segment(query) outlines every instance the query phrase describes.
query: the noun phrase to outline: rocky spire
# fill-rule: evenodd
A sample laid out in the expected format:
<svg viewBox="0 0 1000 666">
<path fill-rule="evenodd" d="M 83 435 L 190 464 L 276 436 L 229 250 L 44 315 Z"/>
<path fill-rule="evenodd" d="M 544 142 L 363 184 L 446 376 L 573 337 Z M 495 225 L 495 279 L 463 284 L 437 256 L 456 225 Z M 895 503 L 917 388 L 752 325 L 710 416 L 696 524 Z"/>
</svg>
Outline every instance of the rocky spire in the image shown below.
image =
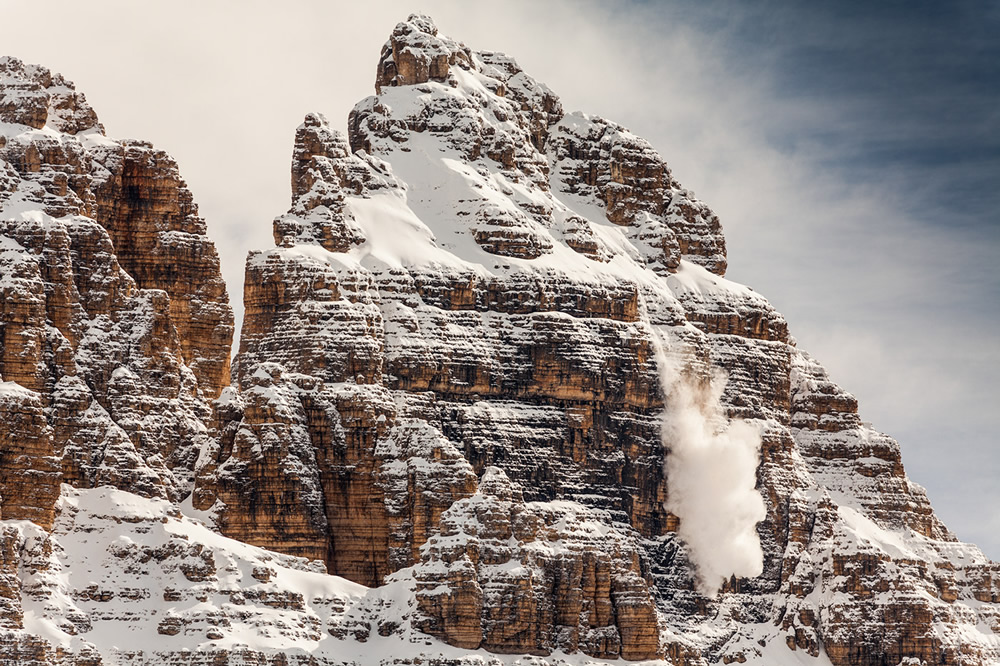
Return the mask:
<svg viewBox="0 0 1000 666">
<path fill-rule="evenodd" d="M 381 93 L 383 87 L 415 85 L 430 81 L 445 82 L 448 78 L 451 67 L 456 66 L 471 69 L 471 52 L 463 45 L 447 37 L 439 35 L 436 25 L 430 17 L 420 14 L 411 14 L 407 20 L 398 24 L 383 47 L 378 65 L 375 86 L 377 93 Z"/>
<path fill-rule="evenodd" d="M 228 382 L 233 321 L 215 247 L 172 158 L 143 142 L 109 140 L 84 96 L 63 76 L 9 57 L 0 59 L 0 285 L 0 369 L 4 428 L 0 430 L 0 499 L 5 519 L 27 518 L 46 526 L 51 522 L 60 480 L 81 488 L 111 484 L 141 494 L 179 499 L 190 491 L 195 458 L 206 435 L 213 400 Z"/>
</svg>

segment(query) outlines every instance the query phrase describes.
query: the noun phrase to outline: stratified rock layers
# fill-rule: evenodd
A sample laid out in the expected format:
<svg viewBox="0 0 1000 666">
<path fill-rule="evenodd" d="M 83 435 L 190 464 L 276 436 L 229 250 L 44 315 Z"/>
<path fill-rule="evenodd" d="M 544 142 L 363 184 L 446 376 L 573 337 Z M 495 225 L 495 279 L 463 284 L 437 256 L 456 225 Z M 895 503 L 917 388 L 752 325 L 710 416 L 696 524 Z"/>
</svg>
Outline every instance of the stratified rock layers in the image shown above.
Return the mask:
<svg viewBox="0 0 1000 666">
<path fill-rule="evenodd" d="M 475 51 L 440 34 L 428 17 L 412 16 L 394 29 L 377 65 L 376 93 L 350 112 L 346 137 L 318 114 L 308 114 L 294 136 L 291 209 L 273 221 L 275 247 L 250 253 L 246 263 L 245 316 L 233 386 L 227 386 L 231 319 L 214 249 L 171 159 L 143 143 L 108 140 L 84 98 L 59 76 L 3 59 L 0 104 L 0 295 L 0 656 L 34 664 L 160 663 L 181 664 L 483 664 L 482 652 L 531 656 L 539 666 L 596 659 L 659 660 L 676 664 L 797 663 L 807 655 L 841 666 L 926 663 L 975 665 L 1000 661 L 1000 569 L 973 546 L 956 542 L 903 471 L 898 444 L 859 420 L 857 403 L 791 340 L 785 319 L 753 290 L 728 280 L 725 242 L 717 215 L 681 185 L 650 144 L 608 120 L 564 111 L 558 97 L 503 54 Z M 664 420 L 664 384 L 721 382 L 722 417 L 712 424 L 744 418 L 762 433 L 757 485 L 768 512 L 757 528 L 764 556 L 761 576 L 728 579 L 714 599 L 698 591 L 695 564 L 665 503 L 672 487 L 664 466 L 672 445 Z M 222 537 L 180 512 L 209 520 Z"/>
<path fill-rule="evenodd" d="M 0 516 L 6 521 L 29 520 L 48 530 L 54 523 L 61 482 L 84 488 L 110 485 L 142 495 L 179 501 L 191 491 L 196 458 L 207 436 L 212 413 L 211 402 L 229 382 L 229 354 L 234 324 L 216 252 L 173 160 L 145 143 L 108 140 L 92 109 L 71 83 L 41 67 L 0 58 L 0 425 Z M 16 532 L 3 529 L 5 582 L 0 591 L 11 610 L 0 633 L 0 655 L 28 664 L 57 658 L 42 638 L 23 633 L 19 598 L 27 593 L 10 579 L 35 570 L 19 557 Z"/>
<path fill-rule="evenodd" d="M 895 663 L 907 657 L 935 663 L 983 663 L 1000 652 L 993 633 L 969 642 L 970 626 L 997 626 L 989 563 L 975 547 L 957 544 L 935 516 L 922 490 L 905 479 L 896 443 L 859 422 L 856 401 L 829 381 L 821 367 L 793 345 L 784 319 L 754 291 L 725 279 L 725 243 L 717 216 L 679 184 L 650 144 L 607 120 L 563 112 L 559 98 L 502 54 L 474 51 L 440 34 L 428 18 L 415 15 L 395 28 L 377 65 L 376 96 L 361 101 L 350 114 L 347 138 L 314 113 L 296 130 L 292 164 L 292 208 L 274 221 L 275 249 L 250 253 L 246 266 L 245 317 L 238 365 L 239 390 L 223 398 L 216 445 L 201 459 L 194 506 L 214 511 L 223 533 L 262 546 L 326 561 L 329 571 L 369 586 L 411 575 L 415 583 L 414 627 L 460 648 L 545 656 L 558 649 L 598 657 L 701 663 L 762 658 L 762 645 L 774 642 L 843 664 Z M 661 374 L 668 359 L 694 381 L 708 381 L 720 368 L 729 377 L 721 399 L 729 417 L 752 420 L 764 434 L 757 483 L 769 511 L 758 529 L 765 556 L 761 577 L 730 580 L 714 602 L 696 592 L 691 562 L 664 503 L 671 486 L 663 467 L 671 442 L 661 440 Z"/>
<path fill-rule="evenodd" d="M 61 481 L 82 487 L 113 485 L 146 495 L 180 499 L 190 490 L 197 451 L 206 436 L 212 400 L 228 382 L 232 317 L 215 250 L 173 161 L 147 144 L 108 140 L 92 109 L 71 83 L 43 68 L 5 57 L 0 62 L 4 100 L 0 138 L 0 371 L 0 405 L 4 427 L 0 432 L 0 510 L 4 519 L 25 519 L 50 527 Z"/>
<path fill-rule="evenodd" d="M 173 160 L 142 142 L 118 142 L 107 138 L 92 109 L 70 83 L 42 68 L 8 58 L 0 60 L 5 102 L 0 149 L 4 179 L 0 191 L 0 377 L 18 390 L 3 391 L 3 408 L 10 413 L 0 454 L 5 464 L 1 490 L 3 518 L 26 518 L 48 526 L 60 480 L 82 487 L 112 484 L 139 493 L 180 499 L 191 490 L 194 463 L 208 430 L 212 401 L 229 381 L 229 350 L 234 326 L 218 257 Z M 26 492 L 35 498 L 23 505 L 19 498 Z"/>
</svg>

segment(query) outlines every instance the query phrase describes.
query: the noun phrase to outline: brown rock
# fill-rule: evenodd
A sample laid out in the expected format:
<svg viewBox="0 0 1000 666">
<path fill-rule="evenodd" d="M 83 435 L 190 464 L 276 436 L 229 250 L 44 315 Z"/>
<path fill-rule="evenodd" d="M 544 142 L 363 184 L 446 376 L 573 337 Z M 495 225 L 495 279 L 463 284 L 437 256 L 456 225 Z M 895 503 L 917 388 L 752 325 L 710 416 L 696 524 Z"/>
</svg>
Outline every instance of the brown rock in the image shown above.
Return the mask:
<svg viewBox="0 0 1000 666">
<path fill-rule="evenodd" d="M 177 172 L 177 164 L 166 154 L 143 142 L 126 142 L 119 148 L 97 152 L 95 161 L 107 170 L 95 181 L 96 219 L 108 230 L 119 262 L 141 289 L 164 290 L 170 298 L 171 321 L 178 333 L 183 360 L 196 375 L 200 387 L 207 398 L 214 399 L 229 382 L 229 352 L 233 331 L 233 319 L 214 244 L 207 238 L 204 220 L 199 217 L 192 196 Z"/>
<path fill-rule="evenodd" d="M 470 56 L 467 49 L 447 38 L 439 36 L 437 28 L 429 17 L 413 14 L 404 22 L 398 23 L 389 40 L 383 47 L 376 78 L 376 90 L 380 92 L 383 86 L 412 85 L 434 80 L 441 81 L 448 77 L 450 66 L 459 63 L 468 67 Z"/>
<path fill-rule="evenodd" d="M 0 448 L 0 518 L 7 520 L 31 520 L 44 527 L 51 527 L 54 515 L 54 505 L 59 494 L 60 468 L 52 447 L 51 431 L 46 421 L 40 396 L 12 382 L 1 382 L 0 387 Z"/>
<path fill-rule="evenodd" d="M 31 424 L 24 400 L 3 403 L 13 411 L 0 429 L 0 454 L 6 471 L 2 500 L 4 515 L 49 524 L 60 480 L 83 487 L 110 484 L 145 494 L 181 499 L 190 486 L 194 463 L 211 412 L 207 401 L 227 384 L 232 318 L 215 251 L 170 157 L 143 144 L 107 140 L 93 110 L 67 80 L 44 69 L 7 58 L 0 61 L 5 120 L 16 123 L 0 146 L 0 272 L 0 376 L 36 394 Z"/>
<path fill-rule="evenodd" d="M 441 534 L 431 538 L 422 550 L 422 561 L 415 569 L 420 628 L 456 646 L 505 653 L 549 654 L 552 650 L 579 651 L 600 658 L 652 659 L 660 655 L 658 619 L 643 571 L 641 548 L 635 540 L 614 531 L 598 534 L 588 521 L 601 519 L 600 514 L 568 502 L 524 504 L 521 493 L 498 467 L 487 468 L 478 494 L 455 503 L 442 517 Z"/>
</svg>

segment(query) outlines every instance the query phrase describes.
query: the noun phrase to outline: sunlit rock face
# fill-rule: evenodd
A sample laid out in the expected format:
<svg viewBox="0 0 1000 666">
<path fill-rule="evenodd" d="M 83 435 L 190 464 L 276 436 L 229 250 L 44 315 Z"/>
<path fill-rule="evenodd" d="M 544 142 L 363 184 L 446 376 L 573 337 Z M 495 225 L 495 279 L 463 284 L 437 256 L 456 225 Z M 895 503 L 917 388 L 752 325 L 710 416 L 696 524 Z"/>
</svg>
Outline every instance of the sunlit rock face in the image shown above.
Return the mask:
<svg viewBox="0 0 1000 666">
<path fill-rule="evenodd" d="M 34 664 L 511 664 L 529 658 L 539 666 L 618 659 L 680 664 L 988 664 L 1000 660 L 1000 569 L 973 546 L 957 542 L 936 517 L 923 491 L 905 477 L 896 442 L 859 419 L 858 403 L 791 339 L 787 321 L 752 289 L 726 279 L 726 246 L 718 216 L 681 185 L 651 145 L 614 122 L 564 110 L 558 97 L 504 54 L 471 50 L 416 14 L 394 28 L 377 64 L 375 95 L 359 102 L 342 131 L 314 112 L 293 133 L 290 209 L 273 221 L 274 247 L 251 252 L 246 261 L 245 318 L 231 386 L 227 386 L 231 323 L 214 251 L 171 160 L 142 143 L 108 140 L 84 100 L 62 78 L 12 60 L 2 61 L 0 215 L 0 341 L 0 653 Z M 684 432 L 720 436 L 752 432 L 752 465 L 720 455 L 698 471 L 744 483 L 766 516 L 755 527 L 760 573 L 708 583 L 699 519 L 728 551 L 738 515 L 672 514 L 665 506 L 726 506 L 673 476 L 695 468 L 670 463 Z"/>
<path fill-rule="evenodd" d="M 61 76 L 11 58 L 0 59 L 0 378 L 0 403 L 4 427 L 0 432 L 0 508 L 4 519 L 30 519 L 47 528 L 51 523 L 60 481 L 83 488 L 108 484 L 140 494 L 179 500 L 190 492 L 197 452 L 206 439 L 211 411 L 210 403 L 229 381 L 229 350 L 234 326 L 217 254 L 173 160 L 143 142 L 109 140 L 83 95 Z"/>
<path fill-rule="evenodd" d="M 941 590 L 994 569 L 974 547 L 954 544 L 919 488 L 905 479 L 895 442 L 859 422 L 856 403 L 790 340 L 787 323 L 759 294 L 725 279 L 725 243 L 717 215 L 681 186 L 651 145 L 608 120 L 564 111 L 558 97 L 503 54 L 476 51 L 439 33 L 428 17 L 415 16 L 395 27 L 377 65 L 376 96 L 361 101 L 350 114 L 346 137 L 319 114 L 309 114 L 294 135 L 291 209 L 274 221 L 275 248 L 250 254 L 245 289 L 246 317 L 238 364 L 239 385 L 198 478 L 195 506 L 215 510 L 224 533 L 277 550 L 324 560 L 331 572 L 372 587 L 402 573 L 415 579 L 414 627 L 460 648 L 545 656 L 557 649 L 599 657 L 665 658 L 692 663 L 771 657 L 757 641 L 847 664 L 911 657 L 977 664 L 998 648 L 991 634 L 961 648 L 968 622 L 995 622 L 993 606 L 961 601 L 985 596 L 982 581 L 942 596 Z M 768 513 L 757 529 L 764 555 L 760 577 L 728 580 L 714 601 L 700 595 L 694 562 L 664 505 L 671 488 L 663 466 L 671 444 L 661 433 L 663 357 L 697 384 L 724 370 L 723 414 L 755 423 L 762 434 L 756 480 Z M 920 554 L 892 550 L 897 538 Z M 587 537 L 594 525 L 604 525 L 601 539 Z"/>
<path fill-rule="evenodd" d="M 115 487 L 136 495 L 178 502 L 191 492 L 196 459 L 208 436 L 213 400 L 228 383 L 233 318 L 215 249 L 173 159 L 143 142 L 110 140 L 84 96 L 59 74 L 10 58 L 0 59 L 0 516 L 3 520 L 3 623 L 0 627 L 0 656 L 15 663 L 62 663 L 61 651 L 41 625 L 30 625 L 36 611 L 48 610 L 55 625 L 73 633 L 87 630 L 93 617 L 63 604 L 39 583 L 57 546 L 45 535 L 59 516 L 60 483 L 82 488 Z M 87 643 L 69 652 L 78 663 L 100 663 L 100 651 Z M 38 528 L 27 529 L 21 521 L 32 521 Z"/>
</svg>

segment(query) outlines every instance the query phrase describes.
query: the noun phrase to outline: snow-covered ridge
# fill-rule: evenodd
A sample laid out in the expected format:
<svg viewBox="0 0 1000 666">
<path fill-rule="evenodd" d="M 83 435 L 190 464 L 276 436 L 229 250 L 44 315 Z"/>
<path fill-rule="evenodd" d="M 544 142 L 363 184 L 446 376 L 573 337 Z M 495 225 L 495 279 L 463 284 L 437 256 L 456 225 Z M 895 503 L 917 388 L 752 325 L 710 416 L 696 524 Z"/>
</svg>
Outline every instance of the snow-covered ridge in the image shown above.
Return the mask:
<svg viewBox="0 0 1000 666">
<path fill-rule="evenodd" d="M 95 129 L 67 134 L 61 82 L 39 82 L 37 70 L 3 60 L 18 82 L 6 94 L 32 123 L 5 129 L 0 260 L 11 267 L 0 287 L 19 290 L 38 316 L 43 361 L 77 343 L 50 294 L 79 294 L 86 353 L 50 381 L 25 372 L 0 391 L 0 415 L 38 440 L 17 440 L 0 430 L 0 457 L 33 463 L 49 484 L 71 479 L 49 506 L 50 530 L 22 521 L 4 520 L 0 570 L 0 644 L 26 662 L 192 664 L 285 662 L 307 664 L 585 664 L 621 660 L 684 664 L 985 664 L 1000 659 L 999 569 L 973 546 L 956 542 L 902 469 L 897 443 L 859 420 L 856 403 L 788 336 L 788 325 L 760 294 L 726 278 L 725 241 L 716 215 L 681 186 L 650 144 L 609 120 L 564 111 L 557 96 L 503 54 L 473 50 L 439 33 L 429 18 L 415 15 L 395 27 L 376 68 L 376 95 L 357 104 L 342 135 L 321 114 L 309 114 L 295 133 L 291 208 L 274 221 L 275 247 L 252 252 L 247 260 L 246 315 L 233 384 L 207 409 L 203 362 L 174 318 L 180 293 L 141 284 L 143 248 L 130 244 L 141 226 L 111 188 L 134 169 L 142 176 L 131 182 L 153 202 L 160 188 L 141 189 L 151 175 L 175 195 L 151 223 L 164 248 L 193 248 L 204 229 L 167 158 L 140 144 L 119 145 Z M 665 464 L 670 455 L 728 434 L 742 447 L 701 448 L 740 492 L 734 509 L 670 512 L 694 467 Z M 35 246 L 61 261 L 73 279 L 56 288 Z M 41 495 L 11 500 L 8 472 L 0 509 L 38 507 Z M 146 467 L 176 480 L 168 490 L 143 476 Z M 704 534 L 731 541 L 707 558 Z M 154 444 L 179 433 L 182 447 L 155 451 Z M 26 367 L 4 357 L 3 378 Z M 92 465 L 72 477 L 66 458 Z M 198 285 L 198 276 L 182 274 L 176 289 Z M 97 251 L 73 254 L 85 234 Z M 164 418 L 191 415 L 189 431 Z M 51 446 L 68 430 L 75 446 Z M 665 428 L 664 413 L 687 426 Z M 108 418 L 123 432 L 105 437 Z M 100 314 L 110 301 L 121 313 Z"/>
</svg>

